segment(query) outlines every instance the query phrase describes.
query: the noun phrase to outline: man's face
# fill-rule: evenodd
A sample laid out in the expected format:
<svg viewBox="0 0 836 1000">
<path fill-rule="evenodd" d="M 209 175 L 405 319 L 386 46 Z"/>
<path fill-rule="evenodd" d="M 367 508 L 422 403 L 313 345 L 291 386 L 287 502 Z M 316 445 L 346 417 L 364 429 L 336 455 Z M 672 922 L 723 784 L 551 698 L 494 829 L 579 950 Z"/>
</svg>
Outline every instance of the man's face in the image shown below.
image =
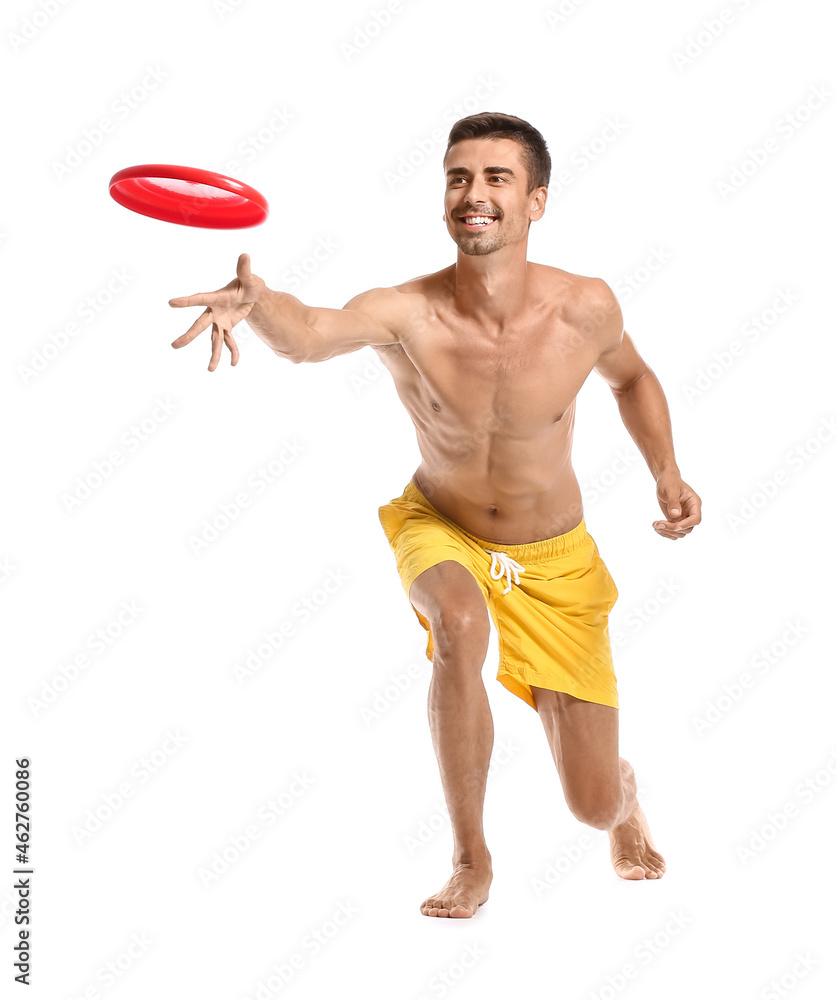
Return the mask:
<svg viewBox="0 0 836 1000">
<path fill-rule="evenodd" d="M 482 255 L 492 253 L 511 243 L 517 243 L 527 238 L 529 221 L 540 218 L 545 207 L 546 189 L 541 187 L 527 195 L 528 175 L 521 155 L 524 149 L 512 139 L 478 139 L 461 140 L 450 148 L 446 161 L 445 219 L 448 231 L 462 252 L 469 255 Z"/>
</svg>

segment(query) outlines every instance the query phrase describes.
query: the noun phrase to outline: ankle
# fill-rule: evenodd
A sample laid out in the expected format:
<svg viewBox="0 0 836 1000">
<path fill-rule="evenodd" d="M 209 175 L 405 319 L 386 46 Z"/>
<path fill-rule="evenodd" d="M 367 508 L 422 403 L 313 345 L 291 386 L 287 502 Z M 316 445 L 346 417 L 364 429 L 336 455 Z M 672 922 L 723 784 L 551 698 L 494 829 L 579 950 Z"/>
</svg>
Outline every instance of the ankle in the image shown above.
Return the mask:
<svg viewBox="0 0 836 1000">
<path fill-rule="evenodd" d="M 486 846 L 470 850 L 460 850 L 454 853 L 453 858 L 453 863 L 454 867 L 460 866 L 475 867 L 482 867 L 490 869 L 492 866 L 492 857 Z"/>
<path fill-rule="evenodd" d="M 625 795 L 616 823 L 609 829 L 632 827 L 635 823 L 638 801 L 636 795 Z"/>
</svg>

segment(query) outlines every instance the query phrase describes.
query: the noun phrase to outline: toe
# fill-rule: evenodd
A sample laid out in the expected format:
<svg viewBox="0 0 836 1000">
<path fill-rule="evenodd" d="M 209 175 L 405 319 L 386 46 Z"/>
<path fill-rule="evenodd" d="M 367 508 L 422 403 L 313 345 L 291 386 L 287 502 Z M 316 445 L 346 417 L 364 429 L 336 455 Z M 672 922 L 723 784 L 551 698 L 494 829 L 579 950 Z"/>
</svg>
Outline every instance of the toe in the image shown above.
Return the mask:
<svg viewBox="0 0 836 1000">
<path fill-rule="evenodd" d="M 637 880 L 645 878 L 645 871 L 643 867 L 639 865 L 630 865 L 626 863 L 619 868 L 618 874 L 623 878 L 631 880 Z"/>
</svg>

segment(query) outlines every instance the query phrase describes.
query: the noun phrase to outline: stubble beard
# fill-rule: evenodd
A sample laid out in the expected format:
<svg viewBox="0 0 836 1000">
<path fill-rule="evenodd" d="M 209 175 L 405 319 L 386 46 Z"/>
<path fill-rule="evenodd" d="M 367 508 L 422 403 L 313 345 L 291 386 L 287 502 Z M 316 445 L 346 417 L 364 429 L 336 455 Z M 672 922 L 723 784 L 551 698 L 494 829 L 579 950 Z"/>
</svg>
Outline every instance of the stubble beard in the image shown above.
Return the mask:
<svg viewBox="0 0 836 1000">
<path fill-rule="evenodd" d="M 501 249 L 507 242 L 499 231 L 487 238 L 487 234 L 467 234 L 456 241 L 459 248 L 465 255 L 486 255 Z"/>
</svg>

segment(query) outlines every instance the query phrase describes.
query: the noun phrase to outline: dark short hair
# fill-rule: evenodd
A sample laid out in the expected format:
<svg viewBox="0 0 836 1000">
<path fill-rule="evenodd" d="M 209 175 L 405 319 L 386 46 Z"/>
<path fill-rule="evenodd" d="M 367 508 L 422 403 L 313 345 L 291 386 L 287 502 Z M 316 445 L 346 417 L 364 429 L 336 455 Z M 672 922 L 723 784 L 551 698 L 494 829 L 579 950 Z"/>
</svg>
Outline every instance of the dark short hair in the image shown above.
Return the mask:
<svg viewBox="0 0 836 1000">
<path fill-rule="evenodd" d="M 540 132 L 529 123 L 517 117 L 501 113 L 492 113 L 487 112 L 468 116 L 456 122 L 451 129 L 444 157 L 445 163 L 450 149 L 457 142 L 468 139 L 483 138 L 501 139 L 506 138 L 514 140 L 523 147 L 521 157 L 527 170 L 529 187 L 527 193 L 531 193 L 540 186 L 548 187 L 551 170 L 551 158 L 544 138 Z"/>
</svg>

